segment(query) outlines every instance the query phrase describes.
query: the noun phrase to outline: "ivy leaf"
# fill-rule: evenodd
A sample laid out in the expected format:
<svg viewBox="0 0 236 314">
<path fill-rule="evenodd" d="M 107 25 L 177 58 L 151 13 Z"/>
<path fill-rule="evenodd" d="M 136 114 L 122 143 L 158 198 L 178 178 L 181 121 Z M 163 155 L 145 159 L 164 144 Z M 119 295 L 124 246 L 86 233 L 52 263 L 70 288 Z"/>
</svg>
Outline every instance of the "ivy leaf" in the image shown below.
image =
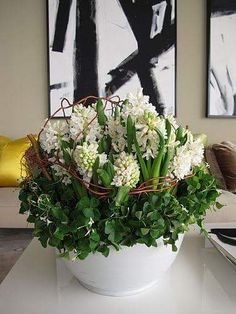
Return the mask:
<svg viewBox="0 0 236 314">
<path fill-rule="evenodd" d="M 146 235 L 149 233 L 150 229 L 146 228 L 141 228 L 141 234 L 145 236 Z"/>
<path fill-rule="evenodd" d="M 48 244 L 52 246 L 53 247 L 58 247 L 59 244 L 61 240 L 53 236 L 51 237 L 50 238 L 48 242 Z"/>
<path fill-rule="evenodd" d="M 99 242 L 100 241 L 100 237 L 96 230 L 92 230 L 90 237 L 90 239 L 91 239 L 96 242 Z"/>
<path fill-rule="evenodd" d="M 67 226 L 63 225 L 59 226 L 58 226 L 55 231 L 53 235 L 57 238 L 61 240 L 63 240 L 65 235 L 66 235 L 66 233 L 71 229 Z"/>
<path fill-rule="evenodd" d="M 139 220 L 141 220 L 143 212 L 142 214 L 142 211 L 137 211 L 135 214 L 136 218 Z"/>
<path fill-rule="evenodd" d="M 161 233 L 161 231 L 157 229 L 152 229 L 150 232 L 151 237 L 154 239 L 156 239 L 160 237 Z"/>
<path fill-rule="evenodd" d="M 225 206 L 220 203 L 218 202 L 217 201 L 215 205 L 217 209 L 220 209 Z"/>
<path fill-rule="evenodd" d="M 108 221 L 106 221 L 105 226 L 105 232 L 106 234 L 110 234 L 110 233 L 114 232 L 114 226 L 112 222 Z"/>
<path fill-rule="evenodd" d="M 68 218 L 60 206 L 56 205 L 58 206 L 52 206 L 51 209 L 52 215 L 56 218 L 62 222 L 66 223 L 68 222 Z"/>
<path fill-rule="evenodd" d="M 91 239 L 90 238 L 89 245 L 90 249 L 93 251 L 97 248 L 98 244 L 98 242 Z"/>
<path fill-rule="evenodd" d="M 90 207 L 90 199 L 88 197 L 84 196 L 85 197 L 82 197 L 79 201 L 76 206 L 77 208 L 82 209 L 86 207 Z"/>
<path fill-rule="evenodd" d="M 91 197 L 90 203 L 90 207 L 95 208 L 99 206 L 99 200 L 98 199 L 93 197 L 92 199 Z"/>
<path fill-rule="evenodd" d="M 99 253 L 100 251 L 106 258 L 109 254 L 109 250 L 110 251 L 108 247 L 104 245 L 102 247 L 101 245 L 98 249 Z"/>
<path fill-rule="evenodd" d="M 94 218 L 94 213 L 93 208 L 89 207 L 85 207 L 87 208 L 83 208 L 82 211 L 85 217 L 88 218 Z"/>
</svg>

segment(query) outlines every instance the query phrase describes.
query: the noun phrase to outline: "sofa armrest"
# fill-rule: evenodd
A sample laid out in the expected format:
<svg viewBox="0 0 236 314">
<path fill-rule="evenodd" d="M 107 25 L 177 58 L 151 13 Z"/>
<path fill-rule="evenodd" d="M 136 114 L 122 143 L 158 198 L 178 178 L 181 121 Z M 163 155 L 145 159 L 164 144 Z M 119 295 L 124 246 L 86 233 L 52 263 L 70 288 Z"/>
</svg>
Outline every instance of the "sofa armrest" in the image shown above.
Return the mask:
<svg viewBox="0 0 236 314">
<path fill-rule="evenodd" d="M 222 209 L 215 211 L 209 211 L 206 217 L 205 222 L 208 223 L 223 223 L 236 222 L 236 195 L 232 193 L 227 191 L 221 190 L 221 194 L 218 201 L 223 205 L 225 205 Z"/>
<path fill-rule="evenodd" d="M 31 225 L 27 223 L 27 215 L 23 215 L 19 214 L 20 202 L 18 199 L 19 192 L 19 188 L 0 187 L 0 228 L 28 228 L 32 227 Z"/>
</svg>

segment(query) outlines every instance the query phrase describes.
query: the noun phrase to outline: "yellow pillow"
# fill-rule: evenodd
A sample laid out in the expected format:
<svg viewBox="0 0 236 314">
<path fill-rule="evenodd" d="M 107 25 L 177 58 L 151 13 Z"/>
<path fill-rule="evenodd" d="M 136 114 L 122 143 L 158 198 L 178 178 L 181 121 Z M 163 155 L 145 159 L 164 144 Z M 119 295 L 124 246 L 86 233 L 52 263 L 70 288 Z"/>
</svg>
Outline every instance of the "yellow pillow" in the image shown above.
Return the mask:
<svg viewBox="0 0 236 314">
<path fill-rule="evenodd" d="M 11 141 L 11 139 L 7 137 L 3 136 L 0 136 L 0 154 L 1 156 L 1 152 L 3 148 L 7 143 Z"/>
<path fill-rule="evenodd" d="M 19 184 L 26 175 L 25 169 L 21 165 L 21 160 L 26 150 L 30 146 L 30 142 L 28 138 L 22 138 L 6 143 L 3 147 L 2 145 L 2 150 L 0 156 L 0 186 L 11 187 L 20 185 Z"/>
</svg>

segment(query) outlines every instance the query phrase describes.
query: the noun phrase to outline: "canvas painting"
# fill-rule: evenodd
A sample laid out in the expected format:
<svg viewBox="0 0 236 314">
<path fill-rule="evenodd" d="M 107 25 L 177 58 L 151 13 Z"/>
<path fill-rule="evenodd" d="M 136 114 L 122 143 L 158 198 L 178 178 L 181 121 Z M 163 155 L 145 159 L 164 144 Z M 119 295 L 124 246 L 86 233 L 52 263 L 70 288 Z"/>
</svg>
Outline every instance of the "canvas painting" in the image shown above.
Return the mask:
<svg viewBox="0 0 236 314">
<path fill-rule="evenodd" d="M 208 39 L 209 67 L 208 65 L 208 94 L 207 117 L 226 117 L 231 118 L 236 117 L 236 0 L 208 0 L 208 23 L 209 27 L 208 30 L 209 34 Z"/>
<path fill-rule="evenodd" d="M 88 95 L 101 96 L 107 96 L 118 95 L 124 99 L 129 92 L 136 93 L 141 87 L 144 94 L 149 96 L 152 103 L 159 113 L 167 113 L 176 114 L 176 8 L 175 0 L 84 0 L 48 0 L 48 33 L 49 77 L 49 116 L 60 107 L 61 99 L 66 98 L 72 103 Z M 69 109 L 65 114 L 70 115 Z M 58 112 L 57 116 L 63 114 Z"/>
</svg>

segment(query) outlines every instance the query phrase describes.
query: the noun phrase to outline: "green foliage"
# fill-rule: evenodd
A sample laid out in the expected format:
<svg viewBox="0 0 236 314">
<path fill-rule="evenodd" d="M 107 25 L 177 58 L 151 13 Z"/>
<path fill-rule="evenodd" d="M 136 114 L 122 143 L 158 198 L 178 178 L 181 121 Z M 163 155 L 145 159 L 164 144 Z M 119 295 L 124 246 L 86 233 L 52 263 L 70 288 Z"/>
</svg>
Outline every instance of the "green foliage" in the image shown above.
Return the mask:
<svg viewBox="0 0 236 314">
<path fill-rule="evenodd" d="M 109 253 L 109 247 L 113 246 L 118 251 L 123 245 L 130 246 L 140 243 L 150 246 L 157 246 L 157 239 L 163 237 L 165 243 L 172 245 L 172 250 L 176 250 L 175 242 L 179 234 L 185 232 L 191 224 L 197 223 L 204 233 L 203 220 L 209 207 L 216 208 L 223 207 L 216 200 L 219 195 L 217 191 L 214 178 L 200 168 L 195 169 L 195 175 L 187 180 L 180 181 L 176 190 L 171 189 L 157 193 L 142 194 L 137 196 L 128 195 L 129 189 L 120 188 L 115 199 L 103 200 L 78 192 L 74 185 L 66 186 L 50 182 L 43 177 L 36 178 L 33 182 L 23 182 L 19 197 L 21 203 L 20 214 L 28 213 L 28 222 L 34 223 L 35 227 L 34 235 L 38 238 L 43 247 L 50 246 L 57 247 L 62 257 L 69 258 L 71 252 L 75 253 L 78 259 L 85 259 L 89 253 L 100 252 L 106 257 Z M 104 169 L 112 176 L 113 170 L 109 162 Z"/>
</svg>

